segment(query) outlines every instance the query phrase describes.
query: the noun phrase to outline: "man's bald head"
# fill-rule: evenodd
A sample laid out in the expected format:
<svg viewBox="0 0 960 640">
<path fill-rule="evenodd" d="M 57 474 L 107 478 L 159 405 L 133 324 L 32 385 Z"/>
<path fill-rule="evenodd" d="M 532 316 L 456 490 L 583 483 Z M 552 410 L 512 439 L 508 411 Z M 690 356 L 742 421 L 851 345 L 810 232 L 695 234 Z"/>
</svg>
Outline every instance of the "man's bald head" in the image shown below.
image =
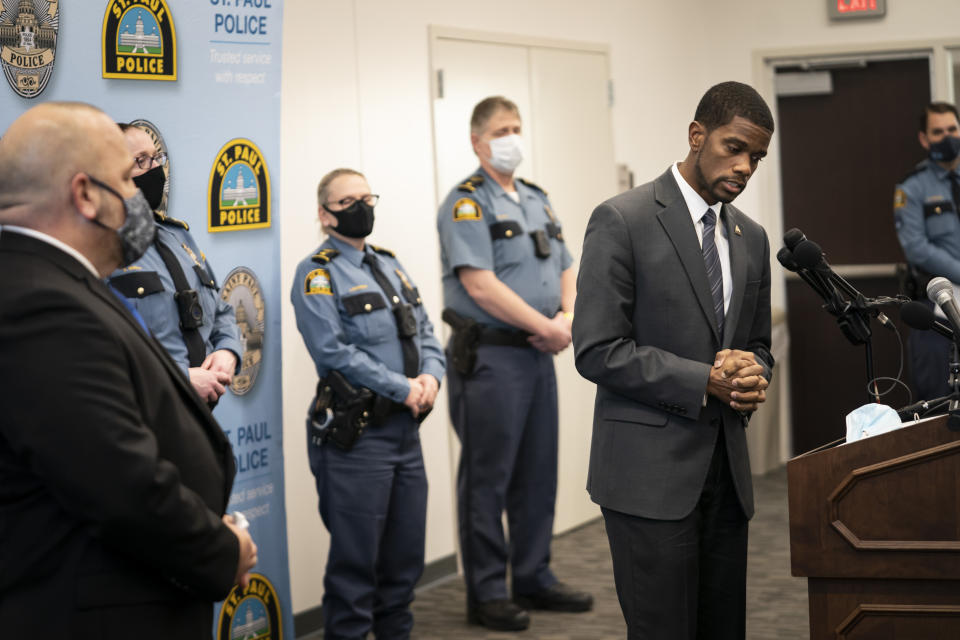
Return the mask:
<svg viewBox="0 0 960 640">
<path fill-rule="evenodd" d="M 97 108 L 83 103 L 49 102 L 33 107 L 13 122 L 0 140 L 0 222 L 13 223 L 31 227 L 46 226 L 51 217 L 64 213 L 71 205 L 70 182 L 77 173 L 100 173 L 106 164 L 123 160 L 127 156 L 123 136 L 109 117 Z"/>
</svg>

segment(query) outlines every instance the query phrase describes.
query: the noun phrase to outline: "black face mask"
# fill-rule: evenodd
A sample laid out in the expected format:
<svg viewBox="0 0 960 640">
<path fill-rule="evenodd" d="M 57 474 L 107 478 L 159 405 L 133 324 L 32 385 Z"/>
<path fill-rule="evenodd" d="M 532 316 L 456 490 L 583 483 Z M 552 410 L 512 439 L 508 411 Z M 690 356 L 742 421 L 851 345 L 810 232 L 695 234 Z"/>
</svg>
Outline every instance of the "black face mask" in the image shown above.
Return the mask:
<svg viewBox="0 0 960 640">
<path fill-rule="evenodd" d="M 332 211 L 324 204 L 324 209 L 336 218 L 338 222 L 337 226 L 332 228 L 338 233 L 346 237 L 359 239 L 364 238 L 372 232 L 374 223 L 374 208 L 362 200 L 357 200 L 350 206 L 340 211 Z"/>
<path fill-rule="evenodd" d="M 163 200 L 166 177 L 162 166 L 157 166 L 140 175 L 133 178 L 135 184 L 143 193 L 151 209 L 154 210 L 158 209 Z"/>
<path fill-rule="evenodd" d="M 937 142 L 930 144 L 928 152 L 930 159 L 935 162 L 942 163 L 952 162 L 960 153 L 960 138 L 948 135 Z"/>
</svg>

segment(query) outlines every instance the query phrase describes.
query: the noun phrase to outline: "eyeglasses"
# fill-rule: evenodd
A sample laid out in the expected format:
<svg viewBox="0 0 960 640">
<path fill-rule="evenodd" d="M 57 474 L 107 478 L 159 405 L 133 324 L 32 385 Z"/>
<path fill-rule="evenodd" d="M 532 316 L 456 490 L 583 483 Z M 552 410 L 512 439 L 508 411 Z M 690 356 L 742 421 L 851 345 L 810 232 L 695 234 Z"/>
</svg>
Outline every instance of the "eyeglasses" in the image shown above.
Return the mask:
<svg viewBox="0 0 960 640">
<path fill-rule="evenodd" d="M 337 201 L 325 203 L 325 206 L 330 207 L 336 206 L 337 211 L 348 208 L 354 204 L 358 199 L 351 196 Z M 374 207 L 378 203 L 380 196 L 376 194 L 368 194 L 359 198 L 369 206 Z"/>
<path fill-rule="evenodd" d="M 151 157 L 145 154 L 135 157 L 135 161 L 138 167 L 145 170 L 151 168 L 154 162 L 161 167 L 165 165 L 167 161 L 167 154 L 162 152 L 161 152 Z"/>
</svg>

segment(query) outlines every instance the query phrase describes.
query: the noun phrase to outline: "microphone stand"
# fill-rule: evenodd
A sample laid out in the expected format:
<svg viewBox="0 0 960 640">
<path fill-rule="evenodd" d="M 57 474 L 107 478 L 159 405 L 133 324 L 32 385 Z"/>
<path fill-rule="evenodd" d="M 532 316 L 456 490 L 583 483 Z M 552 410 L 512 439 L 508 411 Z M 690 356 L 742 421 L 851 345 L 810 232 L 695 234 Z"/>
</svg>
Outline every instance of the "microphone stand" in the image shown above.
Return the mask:
<svg viewBox="0 0 960 640">
<path fill-rule="evenodd" d="M 949 398 L 947 427 L 953 431 L 960 431 L 960 352 L 956 341 L 952 341 L 949 383 L 951 390 Z"/>
</svg>

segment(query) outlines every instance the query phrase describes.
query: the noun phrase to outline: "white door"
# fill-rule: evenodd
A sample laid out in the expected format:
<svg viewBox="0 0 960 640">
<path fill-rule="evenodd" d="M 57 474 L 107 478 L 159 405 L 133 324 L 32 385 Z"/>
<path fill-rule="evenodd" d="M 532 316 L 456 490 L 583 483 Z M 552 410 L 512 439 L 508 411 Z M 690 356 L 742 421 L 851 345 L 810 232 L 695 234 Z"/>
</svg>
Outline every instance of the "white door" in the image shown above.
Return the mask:
<svg viewBox="0 0 960 640">
<path fill-rule="evenodd" d="M 479 165 L 469 143 L 469 119 L 474 105 L 489 95 L 503 95 L 517 103 L 522 116 L 526 156 L 516 173 L 547 189 L 554 209 L 563 224 L 566 242 L 577 267 L 584 231 L 593 207 L 617 192 L 608 88 L 608 56 L 604 46 L 538 42 L 509 36 L 448 34 L 434 29 L 432 45 L 434 132 L 438 204 L 450 190 Z M 559 481 L 554 532 L 566 531 L 600 515 L 585 491 L 595 386 L 582 379 L 575 370 L 571 347 L 556 358 L 560 402 Z M 456 471 L 460 443 L 451 437 L 452 468 Z"/>
</svg>

